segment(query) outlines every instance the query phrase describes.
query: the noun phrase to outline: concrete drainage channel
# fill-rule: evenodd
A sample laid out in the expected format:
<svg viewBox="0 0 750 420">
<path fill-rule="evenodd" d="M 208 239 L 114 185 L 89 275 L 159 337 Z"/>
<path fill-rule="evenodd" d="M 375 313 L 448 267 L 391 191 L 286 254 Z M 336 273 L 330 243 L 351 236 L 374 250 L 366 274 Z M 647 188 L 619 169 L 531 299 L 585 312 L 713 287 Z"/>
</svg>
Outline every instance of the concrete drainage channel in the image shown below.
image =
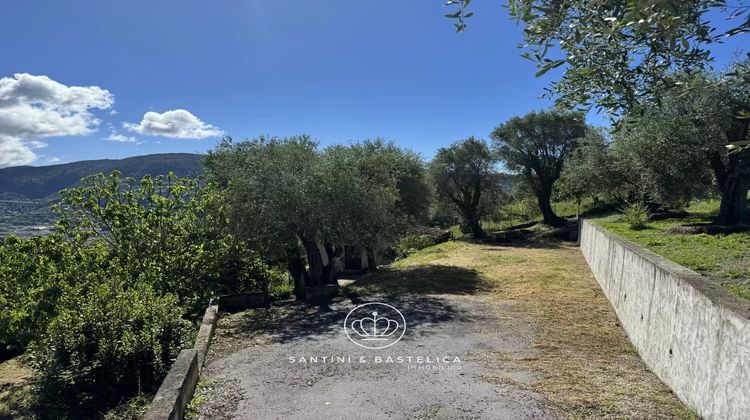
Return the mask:
<svg viewBox="0 0 750 420">
<path fill-rule="evenodd" d="M 236 311 L 240 310 L 263 307 L 269 307 L 269 300 L 262 294 L 237 294 L 218 297 L 218 302 L 209 304 L 196 337 L 194 347 L 181 351 L 161 385 L 143 418 L 145 420 L 180 420 L 184 418 L 186 407 L 194 394 L 200 375 L 217 323 L 220 310 Z"/>
</svg>

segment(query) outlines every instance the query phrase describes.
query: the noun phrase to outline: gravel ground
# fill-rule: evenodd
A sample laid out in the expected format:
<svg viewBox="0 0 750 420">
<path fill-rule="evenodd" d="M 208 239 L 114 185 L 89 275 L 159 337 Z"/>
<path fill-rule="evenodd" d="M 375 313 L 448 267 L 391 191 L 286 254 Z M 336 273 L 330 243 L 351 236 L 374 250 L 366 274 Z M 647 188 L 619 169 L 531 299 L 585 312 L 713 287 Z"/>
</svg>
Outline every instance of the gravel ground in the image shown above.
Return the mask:
<svg viewBox="0 0 750 420">
<path fill-rule="evenodd" d="M 403 339 L 392 346 L 379 350 L 362 348 L 349 341 L 342 328 L 344 316 L 361 301 L 340 300 L 325 308 L 291 305 L 231 315 L 221 319 L 203 374 L 204 384 L 199 392 L 201 403 L 194 418 L 207 419 L 326 419 L 351 418 L 384 419 L 499 419 L 555 418 L 555 412 L 541 395 L 522 389 L 514 384 L 535 381 L 534 373 L 525 371 L 497 371 L 490 362 L 496 353 L 507 353 L 522 357 L 529 349 L 533 334 L 532 323 L 517 311 L 508 310 L 507 316 L 498 316 L 497 312 L 476 297 L 456 295 L 405 294 L 373 296 L 366 300 L 388 303 L 402 311 L 408 327 Z M 420 357 L 430 357 L 433 363 L 419 362 Z M 508 377 L 508 382 L 497 381 L 497 377 Z M 493 376 L 493 381 L 483 380 L 485 376 Z M 317 364 L 308 359 L 318 356 Z"/>
</svg>

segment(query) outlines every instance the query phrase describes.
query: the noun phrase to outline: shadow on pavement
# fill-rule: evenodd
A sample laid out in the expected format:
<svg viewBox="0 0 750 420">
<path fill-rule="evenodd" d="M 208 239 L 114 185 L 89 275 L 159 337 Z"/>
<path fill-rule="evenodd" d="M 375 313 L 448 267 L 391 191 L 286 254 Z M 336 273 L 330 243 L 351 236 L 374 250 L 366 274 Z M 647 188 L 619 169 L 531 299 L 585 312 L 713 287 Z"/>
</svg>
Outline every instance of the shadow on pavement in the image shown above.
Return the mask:
<svg viewBox="0 0 750 420">
<path fill-rule="evenodd" d="M 483 289 L 483 281 L 475 270 L 451 266 L 425 266 L 407 269 L 378 271 L 359 278 L 346 288 L 348 297 L 335 299 L 325 306 L 310 306 L 302 302 L 291 301 L 266 309 L 253 310 L 231 316 L 221 328 L 221 335 L 227 338 L 245 340 L 255 337 L 272 337 L 273 341 L 284 343 L 298 340 L 315 339 L 341 333 L 344 320 L 349 311 L 358 305 L 369 302 L 382 302 L 394 306 L 402 312 L 411 329 L 422 324 L 467 320 L 469 315 L 446 299 L 429 294 L 471 294 Z"/>
</svg>

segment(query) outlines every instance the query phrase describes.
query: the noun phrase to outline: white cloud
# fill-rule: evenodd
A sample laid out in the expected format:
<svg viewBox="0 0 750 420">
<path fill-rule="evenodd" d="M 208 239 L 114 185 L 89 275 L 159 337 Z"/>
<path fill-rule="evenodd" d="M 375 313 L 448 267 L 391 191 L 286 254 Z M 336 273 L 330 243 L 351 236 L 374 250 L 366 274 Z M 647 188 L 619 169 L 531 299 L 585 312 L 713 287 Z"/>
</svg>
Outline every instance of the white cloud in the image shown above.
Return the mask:
<svg viewBox="0 0 750 420">
<path fill-rule="evenodd" d="M 139 124 L 129 123 L 123 123 L 123 127 L 130 131 L 146 135 L 188 139 L 201 139 L 211 137 L 221 136 L 223 133 L 219 128 L 203 122 L 195 116 L 186 110 L 180 109 L 175 109 L 163 113 L 151 112 L 147 112 Z"/>
<path fill-rule="evenodd" d="M 135 143 L 139 144 L 140 143 L 136 137 L 122 135 L 113 131 L 110 134 L 106 139 L 107 140 L 118 142 L 126 142 Z"/>
<path fill-rule="evenodd" d="M 31 149 L 24 145 L 18 138 L 0 135 L 0 168 L 4 167 L 22 165 L 30 163 L 35 160 L 37 156 L 31 151 Z"/>
<path fill-rule="evenodd" d="M 97 86 L 84 87 L 63 85 L 45 76 L 36 76 L 28 74 L 16 74 L 12 77 L 0 78 L 0 167 L 28 164 L 38 157 L 32 150 L 47 146 L 43 142 L 36 140 L 41 137 L 79 135 L 89 134 L 101 122 L 90 113 L 94 109 L 110 109 L 115 100 L 111 93 Z"/>
</svg>

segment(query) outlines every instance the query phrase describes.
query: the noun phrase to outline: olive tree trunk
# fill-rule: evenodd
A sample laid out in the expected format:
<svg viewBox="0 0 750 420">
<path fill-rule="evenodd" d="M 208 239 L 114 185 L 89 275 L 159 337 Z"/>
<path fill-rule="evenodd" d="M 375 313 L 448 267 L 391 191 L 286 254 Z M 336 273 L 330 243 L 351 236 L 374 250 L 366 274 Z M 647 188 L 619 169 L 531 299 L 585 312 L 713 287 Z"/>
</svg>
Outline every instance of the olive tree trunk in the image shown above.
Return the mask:
<svg viewBox="0 0 750 420">
<path fill-rule="evenodd" d="M 543 217 L 543 223 L 547 225 L 556 227 L 564 224 L 565 220 L 557 215 L 555 213 L 551 206 L 552 186 L 552 182 L 542 182 L 535 190 L 538 205 Z"/>
<path fill-rule="evenodd" d="M 750 188 L 750 174 L 736 174 L 727 176 L 722 193 L 722 198 L 719 213 L 716 219 L 716 223 L 722 225 L 727 225 L 746 224 L 750 223 L 750 213 L 747 206 L 747 195 Z"/>
<path fill-rule="evenodd" d="M 287 268 L 294 281 L 294 294 L 297 299 L 302 300 L 305 298 L 305 285 L 311 283 L 305 267 L 304 260 L 301 256 L 299 247 L 296 244 L 288 246 L 286 250 L 287 260 Z"/>
<path fill-rule="evenodd" d="M 726 158 L 726 164 L 722 161 L 721 156 L 717 153 L 712 154 L 710 161 L 717 183 L 722 195 L 719 213 L 715 221 L 718 225 L 727 225 L 746 224 L 750 223 L 750 213 L 747 206 L 747 195 L 750 188 L 750 161 L 747 150 L 739 153 L 731 154 Z"/>
<path fill-rule="evenodd" d="M 300 235 L 300 239 L 304 247 L 308 265 L 308 280 L 307 287 L 327 285 L 330 284 L 336 284 L 334 253 L 332 245 L 327 243 L 321 248 L 316 238 L 310 239 L 304 235 Z"/>
<path fill-rule="evenodd" d="M 481 226 L 478 214 L 478 208 L 473 206 L 465 206 L 460 208 L 464 221 L 464 225 L 467 230 L 476 238 L 482 238 L 486 236 L 486 234 Z"/>
</svg>

